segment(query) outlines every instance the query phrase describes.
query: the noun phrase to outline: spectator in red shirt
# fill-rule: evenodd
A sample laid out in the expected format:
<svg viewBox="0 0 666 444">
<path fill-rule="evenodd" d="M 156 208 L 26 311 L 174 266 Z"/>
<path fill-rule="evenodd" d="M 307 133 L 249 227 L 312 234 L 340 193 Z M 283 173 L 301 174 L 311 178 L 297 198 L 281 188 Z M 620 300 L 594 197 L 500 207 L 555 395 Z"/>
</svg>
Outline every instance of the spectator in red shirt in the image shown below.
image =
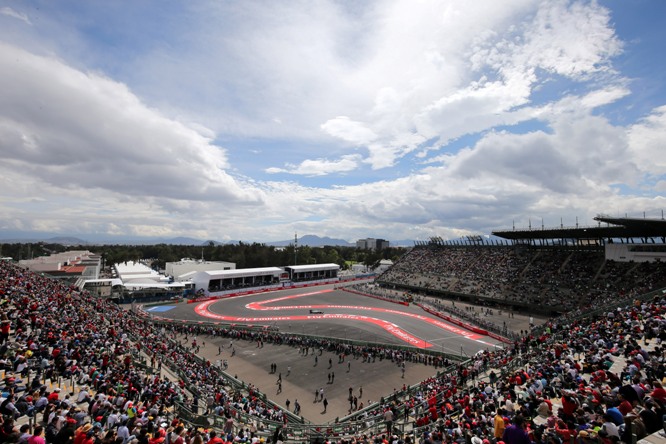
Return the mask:
<svg viewBox="0 0 666 444">
<path fill-rule="evenodd" d="M 59 396 L 60 388 L 55 388 L 53 392 L 50 393 L 47 397 L 48 402 L 50 403 L 54 403 L 59 400 Z"/>
<path fill-rule="evenodd" d="M 658 401 L 663 404 L 664 403 L 666 403 L 666 389 L 664 389 L 662 385 L 659 381 L 655 380 L 652 384 L 654 388 L 652 392 L 650 393 L 650 397 Z"/>
<path fill-rule="evenodd" d="M 207 442 L 207 444 L 223 444 L 225 441 L 217 435 L 215 431 L 213 430 L 209 433 L 210 438 Z"/>
</svg>

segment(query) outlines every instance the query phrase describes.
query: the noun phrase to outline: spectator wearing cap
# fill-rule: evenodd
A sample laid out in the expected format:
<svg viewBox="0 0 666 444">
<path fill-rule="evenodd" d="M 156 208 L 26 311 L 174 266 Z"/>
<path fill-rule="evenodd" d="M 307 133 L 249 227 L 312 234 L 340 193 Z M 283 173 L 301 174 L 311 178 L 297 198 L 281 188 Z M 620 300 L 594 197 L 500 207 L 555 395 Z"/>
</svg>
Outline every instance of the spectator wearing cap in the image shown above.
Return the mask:
<svg viewBox="0 0 666 444">
<path fill-rule="evenodd" d="M 86 438 L 87 433 L 92 430 L 92 424 L 88 423 L 87 423 L 82 426 L 78 428 L 75 432 L 73 444 L 83 444 L 83 442 Z"/>
<path fill-rule="evenodd" d="M 71 410 L 72 417 L 77 421 L 77 425 L 79 425 L 83 424 L 88 415 L 87 416 L 87 412 L 84 411 L 77 407 L 73 407 Z"/>
<path fill-rule="evenodd" d="M 586 430 L 582 430 L 580 431 L 579 431 L 577 436 L 579 444 L 591 443 L 598 442 L 597 436 L 591 432 Z"/>
<path fill-rule="evenodd" d="M 652 392 L 650 393 L 650 397 L 655 400 L 659 401 L 662 405 L 666 403 L 666 389 L 664 389 L 660 381 L 654 380 L 652 384 L 653 388 Z"/>
<path fill-rule="evenodd" d="M 82 441 L 81 444 L 94 444 L 95 442 L 95 431 L 91 429 L 87 432 Z"/>
</svg>

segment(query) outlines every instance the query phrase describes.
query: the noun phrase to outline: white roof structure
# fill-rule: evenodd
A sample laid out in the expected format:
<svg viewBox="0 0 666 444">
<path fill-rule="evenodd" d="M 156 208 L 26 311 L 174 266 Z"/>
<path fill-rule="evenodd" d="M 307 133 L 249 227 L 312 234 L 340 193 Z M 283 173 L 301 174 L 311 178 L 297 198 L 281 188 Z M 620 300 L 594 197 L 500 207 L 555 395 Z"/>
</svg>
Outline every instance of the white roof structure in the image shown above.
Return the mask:
<svg viewBox="0 0 666 444">
<path fill-rule="evenodd" d="M 264 275 L 273 275 L 284 272 L 283 268 L 275 267 L 265 267 L 261 268 L 250 268 L 230 270 L 209 270 L 197 272 L 194 276 L 198 276 L 200 275 L 209 277 L 209 279 L 223 279 Z"/>
<path fill-rule="evenodd" d="M 157 282 L 167 282 L 170 280 L 165 276 L 160 274 L 143 263 L 137 262 L 127 262 L 123 263 L 113 264 L 118 277 L 122 280 L 124 284 L 127 284 L 134 281 L 147 282 L 147 280 Z"/>
<path fill-rule="evenodd" d="M 130 262 L 115 263 L 114 267 L 117 273 L 121 276 L 126 275 L 141 274 L 152 273 L 150 272 L 157 273 L 146 265 L 140 262 L 128 261 Z"/>
<path fill-rule="evenodd" d="M 232 262 L 216 261 L 205 261 L 189 259 L 184 259 L 178 262 L 167 262 L 165 265 L 165 273 L 177 280 L 186 280 L 183 276 L 191 272 L 223 270 L 231 270 L 236 269 L 236 264 Z"/>
<path fill-rule="evenodd" d="M 287 268 L 291 269 L 297 272 L 319 271 L 328 270 L 340 269 L 340 265 L 333 263 L 327 263 L 325 264 L 318 264 L 300 265 L 296 265 L 288 266 Z"/>
</svg>

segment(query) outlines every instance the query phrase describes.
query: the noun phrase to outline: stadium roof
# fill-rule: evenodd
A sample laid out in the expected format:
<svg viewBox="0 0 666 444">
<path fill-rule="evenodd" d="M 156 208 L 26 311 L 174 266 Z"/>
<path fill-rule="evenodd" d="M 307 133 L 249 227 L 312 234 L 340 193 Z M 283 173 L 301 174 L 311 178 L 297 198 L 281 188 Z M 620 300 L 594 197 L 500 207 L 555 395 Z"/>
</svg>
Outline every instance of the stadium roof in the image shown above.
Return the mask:
<svg viewBox="0 0 666 444">
<path fill-rule="evenodd" d="M 593 218 L 600 223 L 596 226 L 548 228 L 537 228 L 525 230 L 503 230 L 493 231 L 493 235 L 506 239 L 513 240 L 552 239 L 571 239 L 584 240 L 607 239 L 633 239 L 637 238 L 644 239 L 659 237 L 664 243 L 666 236 L 666 220 L 657 219 L 616 218 L 601 216 Z"/>
</svg>

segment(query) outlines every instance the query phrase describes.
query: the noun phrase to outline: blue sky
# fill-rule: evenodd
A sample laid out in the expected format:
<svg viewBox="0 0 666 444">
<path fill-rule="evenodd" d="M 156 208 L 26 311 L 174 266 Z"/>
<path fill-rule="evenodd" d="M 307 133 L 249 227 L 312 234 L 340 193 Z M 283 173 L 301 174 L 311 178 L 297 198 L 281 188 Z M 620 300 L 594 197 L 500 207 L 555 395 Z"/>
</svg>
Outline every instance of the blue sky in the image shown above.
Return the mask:
<svg viewBox="0 0 666 444">
<path fill-rule="evenodd" d="M 447 239 L 512 227 L 527 227 L 530 220 L 543 220 L 546 226 L 592 224 L 596 214 L 661 217 L 666 187 L 666 100 L 664 59 L 666 3 L 659 1 L 412 1 L 226 2 L 195 0 L 186 2 L 0 1 L 0 233 L 0 237 L 46 233 L 94 239 L 184 236 L 218 240 L 273 241 L 309 234 L 353 240 L 368 237 L 423 240 L 435 235 Z"/>
</svg>

